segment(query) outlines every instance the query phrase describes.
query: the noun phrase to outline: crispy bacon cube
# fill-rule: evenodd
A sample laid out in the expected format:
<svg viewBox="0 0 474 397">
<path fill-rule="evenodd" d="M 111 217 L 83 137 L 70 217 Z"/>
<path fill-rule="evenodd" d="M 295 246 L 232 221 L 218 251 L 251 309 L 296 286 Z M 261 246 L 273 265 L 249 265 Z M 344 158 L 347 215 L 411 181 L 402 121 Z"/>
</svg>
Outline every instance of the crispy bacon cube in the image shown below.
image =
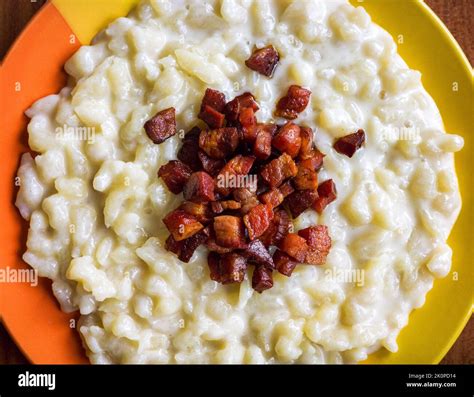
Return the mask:
<svg viewBox="0 0 474 397">
<path fill-rule="evenodd" d="M 235 121 L 239 120 L 239 116 L 243 108 L 251 108 L 255 112 L 259 111 L 259 107 L 253 95 L 248 92 L 238 96 L 228 103 L 227 103 L 225 107 L 224 112 L 228 121 Z"/>
<path fill-rule="evenodd" d="M 234 252 L 223 255 L 220 259 L 220 281 L 222 284 L 241 283 L 244 279 L 247 268 L 247 263 L 245 257 Z"/>
<path fill-rule="evenodd" d="M 181 209 L 176 209 L 167 215 L 163 220 L 164 223 L 176 241 L 181 241 L 186 239 L 192 236 L 204 228 L 204 226 L 193 216 Z"/>
<path fill-rule="evenodd" d="M 243 226 L 242 219 L 236 216 L 223 215 L 214 218 L 214 230 L 216 238 L 216 243 L 220 246 L 227 248 L 233 248 L 237 249 L 241 248 L 245 246 L 245 234 Z"/>
<path fill-rule="evenodd" d="M 206 228 L 195 234 L 189 238 L 181 241 L 176 241 L 171 234 L 165 242 L 165 248 L 169 251 L 175 253 L 182 262 L 188 263 L 192 257 L 195 251 L 200 245 L 205 243 L 209 237 L 209 228 Z"/>
<path fill-rule="evenodd" d="M 213 177 L 217 175 L 224 166 L 225 164 L 224 160 L 220 159 L 218 160 L 210 157 L 204 152 L 202 150 L 198 150 L 198 158 L 200 162 L 201 166 L 202 169 L 206 172 Z M 197 145 L 198 149 L 199 149 L 199 146 Z"/>
<path fill-rule="evenodd" d="M 270 45 L 263 48 L 254 50 L 251 56 L 245 63 L 247 67 L 267 77 L 272 77 L 280 58 L 279 54 L 275 48 L 271 45 Z"/>
<path fill-rule="evenodd" d="M 145 123 L 144 128 L 149 138 L 156 144 L 161 144 L 172 136 L 176 134 L 177 131 L 176 126 L 175 108 L 169 108 L 159 112 L 152 118 Z"/>
<path fill-rule="evenodd" d="M 309 247 L 305 239 L 297 234 L 289 233 L 282 240 L 279 245 L 280 250 L 287 254 L 291 257 L 295 259 L 299 262 L 304 263 L 308 252 L 309 251 Z"/>
<path fill-rule="evenodd" d="M 290 181 L 286 181 L 288 182 L 284 182 L 279 188 L 279 189 L 283 196 L 285 198 L 294 192 L 295 190 L 292 185 Z"/>
<path fill-rule="evenodd" d="M 315 170 L 317 172 L 322 168 L 325 155 L 320 152 L 319 150 L 315 149 L 314 148 L 306 157 L 306 158 L 301 160 L 299 164 L 303 165 L 304 166 L 309 169 Z"/>
<path fill-rule="evenodd" d="M 299 154 L 299 159 L 304 160 L 310 157 L 312 157 L 314 148 L 314 134 L 312 129 L 308 127 L 300 127 L 301 146 Z"/>
<path fill-rule="evenodd" d="M 236 180 L 239 176 L 243 176 L 248 174 L 252 167 L 255 160 L 254 157 L 238 155 L 229 161 L 222 169 L 217 176 L 217 192 L 223 196 L 228 196 L 235 187 L 236 189 L 235 182 L 233 187 L 231 187 L 232 183 L 231 182 Z"/>
<path fill-rule="evenodd" d="M 245 215 L 254 207 L 260 204 L 260 202 L 257 197 L 256 193 L 246 188 L 238 188 L 232 192 L 234 199 L 241 204 L 241 213 Z"/>
<path fill-rule="evenodd" d="M 200 202 L 207 202 L 215 200 L 215 196 L 214 192 L 215 184 L 214 179 L 210 175 L 203 171 L 199 171 L 194 173 L 190 176 L 183 189 L 183 193 L 185 200 L 189 201 Z"/>
<path fill-rule="evenodd" d="M 253 152 L 256 158 L 260 160 L 265 160 L 269 158 L 272 152 L 272 139 L 274 132 L 277 128 L 277 126 L 273 124 L 258 124 L 256 128 L 256 138 L 253 147 Z"/>
<path fill-rule="evenodd" d="M 337 196 L 337 190 L 334 181 L 331 179 L 320 184 L 318 188 L 318 192 L 319 196 L 317 200 L 314 202 L 313 207 L 320 215 L 327 206 L 331 203 L 336 200 Z"/>
<path fill-rule="evenodd" d="M 235 151 L 239 143 L 239 135 L 236 128 L 220 128 L 218 129 L 201 131 L 199 142 L 199 147 L 210 157 L 214 159 L 224 159 Z"/>
<path fill-rule="evenodd" d="M 360 149 L 365 142 L 365 131 L 361 129 L 354 133 L 338 139 L 334 145 L 334 149 L 339 153 L 345 155 L 350 158 L 352 158 L 356 151 Z"/>
<path fill-rule="evenodd" d="M 208 255 L 208 260 L 207 260 L 210 273 L 210 279 L 217 282 L 221 282 L 221 275 L 220 260 L 220 256 L 221 255 L 216 252 L 211 251 Z"/>
<path fill-rule="evenodd" d="M 273 283 L 272 270 L 264 266 L 256 266 L 253 273 L 252 280 L 252 288 L 259 293 L 261 293 L 264 291 L 273 287 Z"/>
<path fill-rule="evenodd" d="M 273 261 L 277 270 L 282 274 L 288 277 L 290 277 L 298 264 L 294 259 L 280 250 L 276 250 L 273 256 Z"/>
<path fill-rule="evenodd" d="M 298 164 L 298 172 L 296 176 L 293 181 L 295 186 L 297 190 L 314 190 L 318 188 L 318 174 L 312 167 L 308 167 L 308 159 Z"/>
<path fill-rule="evenodd" d="M 274 208 L 278 206 L 283 202 L 284 198 L 284 197 L 281 191 L 277 188 L 274 188 L 260 195 L 260 200 L 261 202 L 270 206 Z"/>
<path fill-rule="evenodd" d="M 219 112 L 213 108 L 205 104 L 204 108 L 199 115 L 199 118 L 205 122 L 210 128 L 214 128 L 214 129 L 223 127 L 225 122 L 225 116 L 224 114 Z"/>
<path fill-rule="evenodd" d="M 248 245 L 244 253 L 250 262 L 256 263 L 257 265 L 261 265 L 266 267 L 270 269 L 274 269 L 275 267 L 272 257 L 263 243 L 259 240 L 252 240 Z"/>
<path fill-rule="evenodd" d="M 225 116 L 223 113 L 226 103 L 226 99 L 224 94 L 216 90 L 210 89 L 208 88 L 205 93 L 204 97 L 202 101 L 200 112 L 198 117 L 202 120 L 206 122 L 210 128 L 219 128 L 223 127 L 225 120 Z"/>
<path fill-rule="evenodd" d="M 268 247 L 272 245 L 278 246 L 283 239 L 290 231 L 291 225 L 291 221 L 288 214 L 285 210 L 281 209 L 276 209 L 274 212 L 274 216 L 269 226 L 263 235 L 259 239 L 264 245 Z"/>
<path fill-rule="evenodd" d="M 247 229 L 250 240 L 254 240 L 263 234 L 267 230 L 274 215 L 272 205 L 260 204 L 251 209 L 243 218 L 244 223 Z"/>
<path fill-rule="evenodd" d="M 170 191 L 175 194 L 180 194 L 183 190 L 185 184 L 191 175 L 192 171 L 190 167 L 180 161 L 176 160 L 172 160 L 165 165 L 161 166 L 158 172 L 158 176 L 163 179 L 164 182 Z"/>
<path fill-rule="evenodd" d="M 232 211 L 241 209 L 241 203 L 238 202 L 234 200 L 227 200 L 223 201 L 216 201 L 211 203 L 211 207 L 214 214 L 220 214 L 224 212 L 225 211 L 230 210 Z"/>
<path fill-rule="evenodd" d="M 306 240 L 309 249 L 306 256 L 305 261 L 307 264 L 321 265 L 325 263 L 332 244 L 331 238 L 329 234 L 327 226 L 321 225 L 317 225 L 298 231 L 298 235 Z"/>
<path fill-rule="evenodd" d="M 195 127 L 186 134 L 184 138 L 183 143 L 177 155 L 178 159 L 190 167 L 194 171 L 198 171 L 202 169 L 202 165 L 198 155 L 199 151 L 199 138 L 201 130 L 197 127 Z"/>
<path fill-rule="evenodd" d="M 285 203 L 292 214 L 293 218 L 296 218 L 305 211 L 311 207 L 318 197 L 318 193 L 316 189 L 312 190 L 305 190 L 297 191 L 292 194 L 285 199 Z"/>
<path fill-rule="evenodd" d="M 276 116 L 285 118 L 291 120 L 296 119 L 300 113 L 304 111 L 308 105 L 310 100 L 311 92 L 310 90 L 303 88 L 297 85 L 292 85 L 289 89 L 287 95 L 280 99 L 277 105 L 275 113 Z"/>
<path fill-rule="evenodd" d="M 188 201 L 184 201 L 178 208 L 181 209 L 193 216 L 200 222 L 204 224 L 209 223 L 211 219 L 212 215 L 208 203 L 198 202 L 199 203 Z"/>
<path fill-rule="evenodd" d="M 242 108 L 239 115 L 239 120 L 241 127 L 243 135 L 243 139 L 247 142 L 254 142 L 256 138 L 257 134 L 257 120 L 253 108 L 248 107 L 246 108 Z"/>
<path fill-rule="evenodd" d="M 280 128 L 275 136 L 272 141 L 272 145 L 281 152 L 290 155 L 293 159 L 297 156 L 300 151 L 301 146 L 301 142 L 300 127 L 295 124 L 291 122 L 289 122 Z"/>
<path fill-rule="evenodd" d="M 297 172 L 297 167 L 291 156 L 284 152 L 281 156 L 273 160 L 264 167 L 261 172 L 261 175 L 264 181 L 272 188 L 278 187 L 287 179 L 296 176 Z"/>
</svg>

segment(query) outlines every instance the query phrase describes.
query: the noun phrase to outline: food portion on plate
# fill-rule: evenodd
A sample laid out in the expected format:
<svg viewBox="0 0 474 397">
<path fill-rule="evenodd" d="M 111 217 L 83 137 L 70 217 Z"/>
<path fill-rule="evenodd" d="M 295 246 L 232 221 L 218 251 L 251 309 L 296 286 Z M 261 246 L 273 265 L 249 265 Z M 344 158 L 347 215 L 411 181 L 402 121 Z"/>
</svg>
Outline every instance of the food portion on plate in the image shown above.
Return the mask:
<svg viewBox="0 0 474 397">
<path fill-rule="evenodd" d="M 78 330 L 91 363 L 356 363 L 381 348 L 397 352 L 396 338 L 413 309 L 421 307 L 435 279 L 449 274 L 452 252 L 446 241 L 462 206 L 452 154 L 463 148 L 463 138 L 445 133 L 438 109 L 421 84 L 421 73 L 408 69 L 389 34 L 373 23 L 363 7 L 353 7 L 344 0 L 222 0 L 192 1 L 144 0 L 126 17 L 117 19 L 65 63 L 70 82 L 59 94 L 40 99 L 27 112 L 30 153 L 23 155 L 18 174 L 21 182 L 16 204 L 29 226 L 27 250 L 22 258 L 43 276 L 53 280 L 52 289 L 64 312 L 81 312 Z"/>
</svg>

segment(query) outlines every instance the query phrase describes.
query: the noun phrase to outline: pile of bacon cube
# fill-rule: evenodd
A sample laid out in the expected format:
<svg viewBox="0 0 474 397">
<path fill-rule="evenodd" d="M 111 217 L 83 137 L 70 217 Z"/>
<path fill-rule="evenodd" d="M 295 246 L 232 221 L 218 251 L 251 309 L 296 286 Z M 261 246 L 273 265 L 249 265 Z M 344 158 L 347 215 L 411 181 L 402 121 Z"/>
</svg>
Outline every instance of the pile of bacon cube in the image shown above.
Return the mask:
<svg viewBox="0 0 474 397">
<path fill-rule="evenodd" d="M 163 221 L 170 233 L 165 246 L 183 262 L 188 262 L 197 248 L 204 244 L 208 250 L 208 263 L 211 280 L 226 284 L 243 282 L 248 266 L 253 266 L 252 286 L 259 294 L 273 286 L 272 272 L 277 271 L 289 277 L 299 263 L 323 265 L 331 247 L 331 240 L 326 225 L 316 225 L 294 233 L 292 220 L 311 207 L 320 214 L 337 196 L 336 187 L 332 179 L 319 184 L 318 173 L 322 167 L 324 156 L 314 145 L 312 129 L 292 122 L 309 104 L 311 91 L 294 84 L 276 105 L 275 115 L 289 120 L 283 125 L 257 122 L 256 114 L 260 108 L 252 94 L 246 92 L 227 103 L 224 93 L 207 88 L 202 102 L 199 118 L 208 125 L 203 129 L 195 127 L 186 134 L 176 159 L 160 167 L 158 174 L 173 194 L 183 194 L 183 204 L 164 217 Z M 160 112 L 145 124 L 145 130 L 152 141 L 158 145 L 176 133 L 175 108 L 169 108 Z M 365 133 L 361 130 L 337 141 L 334 146 L 337 151 L 351 157 L 364 143 Z M 275 67 L 260 59 L 260 64 L 267 76 L 271 76 Z"/>
</svg>

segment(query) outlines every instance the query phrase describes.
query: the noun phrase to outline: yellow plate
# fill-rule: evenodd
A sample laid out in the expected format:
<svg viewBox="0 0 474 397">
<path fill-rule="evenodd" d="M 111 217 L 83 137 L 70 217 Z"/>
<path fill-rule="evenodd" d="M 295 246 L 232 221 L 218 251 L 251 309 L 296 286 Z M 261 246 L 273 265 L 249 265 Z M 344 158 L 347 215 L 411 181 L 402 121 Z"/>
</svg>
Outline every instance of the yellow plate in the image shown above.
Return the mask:
<svg viewBox="0 0 474 397">
<path fill-rule="evenodd" d="M 411 68 L 419 70 L 423 73 L 423 84 L 435 100 L 441 112 L 447 131 L 462 135 L 466 142 L 465 149 L 455 157 L 463 200 L 463 210 L 450 238 L 450 243 L 454 251 L 454 261 L 451 273 L 444 279 L 436 282 L 423 308 L 413 312 L 408 325 L 399 336 L 399 351 L 395 354 L 382 350 L 370 356 L 366 363 L 438 363 L 456 340 L 472 313 L 474 269 L 473 263 L 474 253 L 471 238 L 474 234 L 473 226 L 474 220 L 473 194 L 471 190 L 473 173 L 470 169 L 473 145 L 473 136 L 470 130 L 473 124 L 473 93 L 472 68 L 456 42 L 444 25 L 422 1 L 412 0 L 352 0 L 353 5 L 363 6 L 375 21 L 392 35 L 399 44 L 399 52 Z M 82 43 L 89 43 L 93 36 L 110 21 L 126 14 L 139 0 L 52 0 Z"/>
</svg>

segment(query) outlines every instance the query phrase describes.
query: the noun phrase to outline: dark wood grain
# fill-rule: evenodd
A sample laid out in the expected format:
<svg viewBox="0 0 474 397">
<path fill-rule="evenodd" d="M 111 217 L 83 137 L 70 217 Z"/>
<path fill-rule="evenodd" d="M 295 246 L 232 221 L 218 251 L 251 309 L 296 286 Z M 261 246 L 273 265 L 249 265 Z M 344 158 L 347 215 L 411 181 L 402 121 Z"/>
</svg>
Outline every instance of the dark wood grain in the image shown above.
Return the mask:
<svg viewBox="0 0 474 397">
<path fill-rule="evenodd" d="M 427 3 L 443 21 L 450 30 L 463 49 L 472 65 L 474 58 L 473 28 L 474 12 L 474 0 L 426 0 Z M 3 58 L 16 37 L 20 34 L 25 25 L 47 0 L 3 0 L 0 9 L 0 58 Z M 472 318 L 452 348 L 443 360 L 441 364 L 474 364 L 474 320 Z M 0 364 L 22 364 L 28 362 L 12 340 L 3 326 L 0 323 Z"/>
</svg>

